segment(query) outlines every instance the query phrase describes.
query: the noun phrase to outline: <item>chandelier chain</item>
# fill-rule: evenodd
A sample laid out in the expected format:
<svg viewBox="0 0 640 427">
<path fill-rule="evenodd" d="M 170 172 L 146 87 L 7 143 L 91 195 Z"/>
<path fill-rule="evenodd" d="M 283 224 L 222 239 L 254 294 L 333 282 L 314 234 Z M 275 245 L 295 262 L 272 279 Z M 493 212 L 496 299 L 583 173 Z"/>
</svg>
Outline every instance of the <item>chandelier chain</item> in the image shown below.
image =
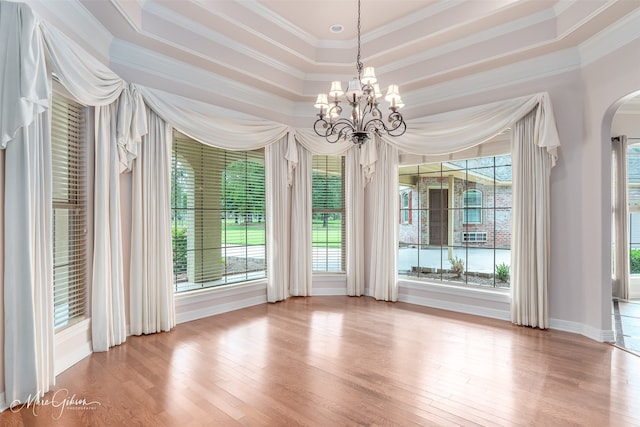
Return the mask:
<svg viewBox="0 0 640 427">
<path fill-rule="evenodd" d="M 361 61 L 361 0 L 358 0 L 357 28 L 357 62 L 356 64 L 359 80 L 362 76 L 363 65 Z"/>
</svg>

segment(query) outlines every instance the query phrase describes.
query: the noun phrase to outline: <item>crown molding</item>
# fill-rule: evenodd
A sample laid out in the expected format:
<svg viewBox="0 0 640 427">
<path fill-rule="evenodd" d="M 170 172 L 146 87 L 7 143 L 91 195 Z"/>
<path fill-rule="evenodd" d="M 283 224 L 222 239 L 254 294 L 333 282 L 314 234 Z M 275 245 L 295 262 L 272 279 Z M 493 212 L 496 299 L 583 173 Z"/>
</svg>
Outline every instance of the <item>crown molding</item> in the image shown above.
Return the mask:
<svg viewBox="0 0 640 427">
<path fill-rule="evenodd" d="M 145 11 L 167 21 L 175 24 L 184 29 L 195 33 L 213 43 L 218 44 L 235 51 L 241 54 L 300 80 L 304 78 L 305 74 L 256 50 L 248 47 L 223 34 L 203 25 L 186 18 L 157 3 L 153 3 L 153 7 L 145 9 Z M 302 58 L 299 54 L 286 46 L 282 45 L 271 39 L 269 39 L 252 28 L 217 11 L 212 11 L 212 13 L 270 43 L 275 45 L 291 54 Z M 179 45 L 143 28 L 138 31 L 141 34 L 154 39 L 181 49 L 191 54 L 198 56 L 203 57 L 201 53 L 184 45 Z M 256 74 L 250 73 L 255 78 L 260 80 L 260 76 Z M 200 0 L 195 2 L 201 4 Z M 214 58 L 206 58 L 211 60 Z"/>
<path fill-rule="evenodd" d="M 438 103 L 471 96 L 477 94 L 497 91 L 505 87 L 524 84 L 532 81 L 545 79 L 580 69 L 580 55 L 577 48 L 569 48 L 539 57 L 528 59 L 487 71 L 445 82 L 403 94 L 403 100 L 407 106 L 405 109 L 408 113 L 412 111 L 420 111 Z M 296 120 L 305 116 L 309 118 L 311 102 L 306 103 L 300 102 L 295 105 Z M 406 113 L 405 118 L 410 116 Z"/>
<path fill-rule="evenodd" d="M 141 72 L 173 82 L 178 86 L 188 86 L 207 94 L 206 99 L 226 98 L 234 99 L 245 105 L 253 106 L 252 110 L 268 110 L 290 117 L 295 103 L 289 100 L 254 88 L 236 81 L 202 69 L 125 41 L 116 39 L 112 45 L 111 56 L 111 62 L 121 68 L 136 72 Z M 145 84 L 131 78 L 129 82 Z M 219 105 L 215 102 L 210 102 L 214 105 Z"/>
<path fill-rule="evenodd" d="M 612 51 L 640 38 L 640 33 L 637 28 L 640 28 L 640 9 L 635 10 L 624 17 L 579 45 L 582 65 L 585 66 L 597 61 L 611 53 Z"/>
<path fill-rule="evenodd" d="M 450 0 L 443 2 L 438 2 L 427 7 L 412 14 L 392 22 L 387 25 L 378 28 L 368 32 L 362 36 L 362 43 L 366 43 L 371 42 L 377 39 L 387 37 L 394 33 L 405 31 L 406 27 L 423 21 L 429 18 L 432 18 L 445 11 L 463 4 L 464 0 Z M 356 40 L 354 39 L 351 45 L 356 46 Z"/>
<path fill-rule="evenodd" d="M 135 31 L 141 32 L 142 26 L 142 15 L 143 5 L 136 1 L 110 0 L 111 3 L 120 14 Z"/>
<path fill-rule="evenodd" d="M 99 60 L 104 63 L 108 63 L 110 46 L 114 38 L 113 36 L 96 17 L 92 14 L 77 0 L 58 1 L 44 0 L 22 0 L 26 3 L 35 11 L 39 19 L 43 19 L 50 23 L 89 52 Z"/>
<path fill-rule="evenodd" d="M 419 55 L 415 55 L 405 60 L 390 64 L 378 67 L 380 74 L 397 71 L 408 66 L 431 60 L 448 53 L 465 49 L 482 42 L 487 42 L 491 40 L 556 18 L 554 14 L 548 9 L 530 16 L 501 25 L 448 43 L 442 44 Z M 525 51 L 537 46 L 527 46 L 516 52 Z"/>
<path fill-rule="evenodd" d="M 451 99 L 470 96 L 479 93 L 495 91 L 508 86 L 519 85 L 536 80 L 545 79 L 558 75 L 581 69 L 579 51 L 575 48 L 569 48 L 542 56 L 521 61 L 462 78 L 441 83 L 419 90 L 404 94 L 405 104 L 414 107 L 421 107 Z"/>
<path fill-rule="evenodd" d="M 267 21 L 269 21 L 280 29 L 289 33 L 296 38 L 307 42 L 314 47 L 319 47 L 321 41 L 309 33 L 264 6 L 256 0 L 242 0 L 239 4 L 256 14 Z M 210 11 L 240 26 L 244 26 L 242 23 L 226 15 L 223 15 L 209 8 Z M 207 4 L 201 0 L 193 0 L 196 2 L 204 6 Z M 255 33 L 262 38 L 264 35 L 260 33 Z M 245 28 L 249 31 L 254 32 L 252 28 Z"/>
</svg>

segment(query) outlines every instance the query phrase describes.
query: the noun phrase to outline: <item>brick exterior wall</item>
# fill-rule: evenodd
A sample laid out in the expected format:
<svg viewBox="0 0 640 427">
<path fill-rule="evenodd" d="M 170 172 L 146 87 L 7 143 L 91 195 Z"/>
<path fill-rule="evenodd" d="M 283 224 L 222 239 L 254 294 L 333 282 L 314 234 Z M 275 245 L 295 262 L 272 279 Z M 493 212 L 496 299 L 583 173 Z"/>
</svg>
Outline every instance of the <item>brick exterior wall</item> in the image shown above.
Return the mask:
<svg viewBox="0 0 640 427">
<path fill-rule="evenodd" d="M 467 244 L 474 247 L 493 247 L 502 248 L 509 248 L 511 241 L 511 212 L 512 194 L 510 186 L 502 186 L 484 185 L 478 182 L 466 181 L 454 178 L 454 206 L 448 206 L 454 209 L 453 222 L 453 229 L 454 245 L 460 245 Z M 430 188 L 448 188 L 448 177 L 419 177 L 414 188 L 405 191 L 411 191 L 411 223 L 399 224 L 399 239 L 402 245 L 425 245 L 429 244 L 428 203 L 428 193 Z M 476 189 L 482 192 L 482 222 L 478 224 L 463 224 L 463 192 L 469 189 Z M 487 242 L 463 242 L 462 238 L 465 231 L 470 232 L 487 232 Z"/>
</svg>

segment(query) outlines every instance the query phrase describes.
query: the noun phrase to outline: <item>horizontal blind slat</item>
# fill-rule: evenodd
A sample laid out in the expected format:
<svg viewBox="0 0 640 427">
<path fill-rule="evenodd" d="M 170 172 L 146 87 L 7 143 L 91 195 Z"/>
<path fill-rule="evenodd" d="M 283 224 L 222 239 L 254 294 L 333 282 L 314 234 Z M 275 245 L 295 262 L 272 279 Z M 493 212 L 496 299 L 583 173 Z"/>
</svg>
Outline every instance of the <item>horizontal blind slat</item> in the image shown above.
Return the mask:
<svg viewBox="0 0 640 427">
<path fill-rule="evenodd" d="M 86 150 L 84 138 L 84 109 L 81 105 L 54 92 L 53 96 L 51 121 L 52 161 L 53 231 L 54 260 L 54 323 L 56 328 L 62 327 L 74 319 L 86 315 L 87 262 L 86 258 L 87 240 L 86 207 L 87 203 L 86 186 Z"/>
</svg>

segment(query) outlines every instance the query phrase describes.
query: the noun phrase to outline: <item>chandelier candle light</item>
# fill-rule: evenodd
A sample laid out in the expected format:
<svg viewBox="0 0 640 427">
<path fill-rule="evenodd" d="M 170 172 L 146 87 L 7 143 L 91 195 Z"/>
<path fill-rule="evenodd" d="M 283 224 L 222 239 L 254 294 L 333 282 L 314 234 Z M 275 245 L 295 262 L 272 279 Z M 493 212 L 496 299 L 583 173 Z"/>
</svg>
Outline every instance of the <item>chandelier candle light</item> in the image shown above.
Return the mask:
<svg viewBox="0 0 640 427">
<path fill-rule="evenodd" d="M 360 20 L 360 0 L 358 1 L 357 44 L 357 54 L 356 67 L 358 76 L 353 78 L 348 84 L 346 95 L 342 89 L 342 82 L 333 80 L 329 93 L 319 94 L 313 107 L 321 109 L 318 118 L 314 124 L 314 131 L 331 143 L 350 138 L 352 142 L 360 147 L 370 138 L 370 134 L 374 133 L 380 136 L 384 134 L 394 137 L 404 134 L 406 130 L 406 124 L 403 117 L 398 109 L 404 106 L 398 90 L 398 85 L 391 84 L 384 99 L 390 104 L 389 108 L 390 112 L 387 118 L 387 124 L 382 118 L 382 114 L 379 108 L 378 98 L 382 96 L 373 67 L 364 67 L 361 61 Z M 349 118 L 341 117 L 342 110 L 340 98 L 344 95 L 345 101 L 351 105 L 351 114 Z"/>
</svg>

